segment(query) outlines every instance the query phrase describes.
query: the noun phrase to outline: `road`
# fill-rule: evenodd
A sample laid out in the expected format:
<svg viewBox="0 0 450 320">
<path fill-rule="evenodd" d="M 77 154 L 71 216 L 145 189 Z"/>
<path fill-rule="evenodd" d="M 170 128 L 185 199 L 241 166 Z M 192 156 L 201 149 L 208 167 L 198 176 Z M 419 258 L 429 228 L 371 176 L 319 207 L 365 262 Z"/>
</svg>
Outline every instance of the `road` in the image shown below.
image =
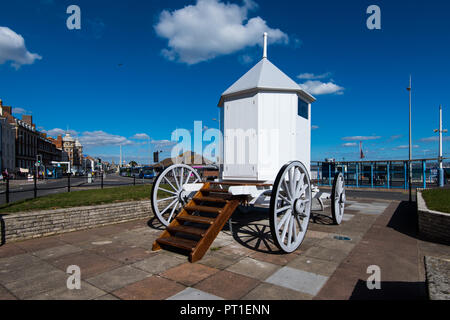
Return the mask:
<svg viewBox="0 0 450 320">
<path fill-rule="evenodd" d="M 40 197 L 52 194 L 68 192 L 68 178 L 66 177 L 60 179 L 40 181 L 37 182 L 37 196 Z M 10 185 L 10 203 L 33 198 L 34 196 L 34 183 L 25 181 L 12 181 Z M 101 188 L 101 178 L 97 177 L 92 184 L 87 183 L 87 177 L 71 177 L 70 179 L 71 191 L 85 190 L 94 188 L 95 189 Z M 133 185 L 135 179 L 128 177 L 122 177 L 115 174 L 107 175 L 103 182 L 104 187 L 127 185 Z M 6 203 L 5 189 L 2 185 L 0 197 L 0 204 Z M 147 184 L 151 184 L 153 180 L 147 179 L 146 180 L 140 179 L 136 179 L 136 185 Z"/>
<path fill-rule="evenodd" d="M 409 197 L 407 192 L 402 191 L 384 190 L 377 189 L 373 190 L 364 189 L 366 190 L 346 190 L 347 196 L 355 198 L 381 199 L 386 200 L 392 200 L 407 201 Z M 10 203 L 33 198 L 34 196 L 34 186 L 33 182 L 19 181 L 12 181 L 10 187 Z M 39 197 L 57 193 L 68 192 L 68 180 L 66 177 L 62 179 L 39 181 L 37 186 L 38 190 L 37 195 Z M 85 190 L 93 188 L 97 189 L 101 187 L 101 179 L 97 177 L 92 184 L 87 184 L 87 177 L 71 177 L 70 181 L 71 187 L 71 191 L 81 190 Z M 129 177 L 122 177 L 116 174 L 110 174 L 104 180 L 104 187 L 127 185 L 133 185 L 134 179 Z M 136 185 L 143 184 L 150 184 L 154 181 L 150 179 L 136 179 Z M 3 186 L 0 196 L 0 204 L 4 204 L 6 200 Z M 320 189 L 326 192 L 331 192 L 330 188 L 326 186 L 321 186 Z M 416 199 L 414 194 L 413 199 Z"/>
</svg>

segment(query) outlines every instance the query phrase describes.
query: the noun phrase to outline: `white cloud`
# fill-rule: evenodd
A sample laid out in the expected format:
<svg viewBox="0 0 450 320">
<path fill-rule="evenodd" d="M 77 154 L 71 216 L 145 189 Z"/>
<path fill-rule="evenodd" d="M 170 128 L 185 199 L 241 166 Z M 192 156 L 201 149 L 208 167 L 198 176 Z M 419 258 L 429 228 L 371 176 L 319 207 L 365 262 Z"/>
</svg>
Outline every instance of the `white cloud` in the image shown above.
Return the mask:
<svg viewBox="0 0 450 320">
<path fill-rule="evenodd" d="M 319 126 L 315 125 L 312 125 L 311 128 L 313 130 L 319 129 Z"/>
<path fill-rule="evenodd" d="M 313 95 L 337 94 L 343 94 L 344 87 L 339 86 L 332 82 L 327 82 L 327 83 L 316 80 L 309 80 L 304 83 L 299 85 L 302 89 Z"/>
<path fill-rule="evenodd" d="M 350 137 L 346 137 L 342 138 L 342 140 L 347 141 L 361 141 L 376 140 L 382 138 L 379 136 L 352 136 Z"/>
<path fill-rule="evenodd" d="M 398 146 L 394 149 L 409 149 L 409 145 L 399 145 L 401 146 Z M 411 147 L 415 148 L 419 148 L 419 145 L 414 145 Z"/>
<path fill-rule="evenodd" d="M 26 48 L 24 38 L 7 27 L 0 27 L 0 65 L 10 60 L 12 66 L 17 69 L 23 65 L 27 65 L 32 64 L 37 60 L 43 59 L 40 55 L 34 53 L 30 53 Z"/>
<path fill-rule="evenodd" d="M 262 44 L 262 34 L 268 31 L 270 43 L 288 43 L 289 39 L 285 33 L 278 29 L 271 29 L 260 16 L 248 19 L 248 12 L 257 8 L 257 4 L 251 0 L 245 0 L 242 5 L 220 2 L 220 0 L 197 0 L 196 5 L 190 5 L 172 12 L 165 10 L 160 14 L 158 23 L 154 27 L 158 36 L 168 40 L 168 48 L 162 50 L 163 56 L 172 61 L 177 61 L 189 64 L 194 64 L 212 59 L 218 56 L 234 53 L 248 47 Z"/>
<path fill-rule="evenodd" d="M 323 79 L 327 78 L 331 76 L 331 74 L 332 73 L 328 72 L 327 73 L 316 75 L 312 73 L 303 73 L 297 76 L 298 79 L 307 80 L 312 80 Z"/>
<path fill-rule="evenodd" d="M 32 112 L 19 107 L 15 107 L 17 108 L 13 108 L 12 111 L 13 114 L 31 114 Z"/>
<path fill-rule="evenodd" d="M 349 143 L 345 143 L 341 145 L 344 147 L 356 147 L 357 145 L 357 143 L 355 142 L 351 142 Z"/>
<path fill-rule="evenodd" d="M 420 139 L 419 141 L 422 142 L 437 142 L 439 141 L 439 137 L 437 135 L 435 136 L 429 137 Z M 444 137 L 443 136 L 443 141 L 450 141 L 450 137 L 448 136 Z"/>
<path fill-rule="evenodd" d="M 64 136 L 67 132 L 74 137 L 78 136 L 78 132 L 74 130 L 65 130 L 58 128 L 53 128 L 55 129 L 47 130 L 43 130 L 41 131 L 45 133 L 49 136 L 58 137 L 56 136 L 60 135 Z"/>
<path fill-rule="evenodd" d="M 93 147 L 100 146 L 110 146 L 129 145 L 133 144 L 133 142 L 122 136 L 110 134 L 100 130 L 101 131 L 90 131 L 92 132 L 87 131 L 82 133 L 79 137 L 80 142 L 85 146 Z"/>
<path fill-rule="evenodd" d="M 131 139 L 140 140 L 148 140 L 150 139 L 149 135 L 148 135 L 144 133 L 139 133 L 135 134 L 135 135 L 131 137 Z"/>
</svg>

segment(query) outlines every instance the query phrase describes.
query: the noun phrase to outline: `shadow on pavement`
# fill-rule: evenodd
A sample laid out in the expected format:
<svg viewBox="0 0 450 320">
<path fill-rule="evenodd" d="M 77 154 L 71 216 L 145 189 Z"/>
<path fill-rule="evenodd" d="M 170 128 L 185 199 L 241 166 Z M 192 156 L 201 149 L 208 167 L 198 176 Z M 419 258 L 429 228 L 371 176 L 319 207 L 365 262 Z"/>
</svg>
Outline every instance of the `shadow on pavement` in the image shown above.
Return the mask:
<svg viewBox="0 0 450 320">
<path fill-rule="evenodd" d="M 366 281 L 358 280 L 358 281 L 349 300 L 427 300 L 426 286 L 424 282 L 413 282 L 381 281 L 381 289 L 368 290 Z"/>
<path fill-rule="evenodd" d="M 419 238 L 418 234 L 417 215 L 416 202 L 409 203 L 408 201 L 402 201 L 397 208 L 387 225 L 387 227 L 391 228 L 398 232 L 417 239 Z"/>
</svg>

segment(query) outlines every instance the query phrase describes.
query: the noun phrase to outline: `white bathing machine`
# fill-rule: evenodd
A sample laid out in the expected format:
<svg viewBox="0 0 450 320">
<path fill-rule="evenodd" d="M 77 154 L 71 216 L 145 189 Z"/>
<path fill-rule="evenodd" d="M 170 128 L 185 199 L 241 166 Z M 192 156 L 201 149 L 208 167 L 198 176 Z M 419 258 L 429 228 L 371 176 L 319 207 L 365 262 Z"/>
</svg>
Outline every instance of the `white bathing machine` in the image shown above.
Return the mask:
<svg viewBox="0 0 450 320">
<path fill-rule="evenodd" d="M 197 171 L 186 164 L 176 164 L 164 170 L 157 178 L 153 186 L 151 200 L 154 214 L 166 229 L 159 239 L 155 241 L 153 249 L 170 248 L 187 252 L 192 263 L 202 258 L 217 235 L 239 205 L 262 205 L 269 207 L 269 217 L 272 236 L 275 243 L 283 252 L 289 253 L 294 251 L 302 244 L 309 222 L 313 198 L 318 200 L 323 210 L 322 199 L 331 197 L 333 222 L 340 225 L 344 213 L 345 201 L 345 180 L 341 173 L 336 174 L 331 195 L 322 193 L 311 184 L 310 175 L 311 147 L 311 104 L 316 100 L 267 59 L 267 34 L 264 34 L 264 57 L 252 68 L 223 93 L 218 104 L 221 109 L 221 130 L 224 136 L 219 179 L 213 182 L 202 181 Z"/>
</svg>

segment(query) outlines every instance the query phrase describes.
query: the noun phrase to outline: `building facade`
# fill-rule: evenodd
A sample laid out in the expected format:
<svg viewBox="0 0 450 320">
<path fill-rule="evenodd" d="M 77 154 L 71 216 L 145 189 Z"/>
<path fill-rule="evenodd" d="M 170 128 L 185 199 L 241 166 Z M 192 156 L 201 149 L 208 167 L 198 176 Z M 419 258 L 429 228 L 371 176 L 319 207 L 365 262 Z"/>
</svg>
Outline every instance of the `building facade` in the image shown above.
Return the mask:
<svg viewBox="0 0 450 320">
<path fill-rule="evenodd" d="M 69 133 L 65 133 L 67 134 L 62 138 L 63 146 L 63 150 L 67 156 L 67 161 L 70 162 L 72 170 L 73 173 L 78 172 L 82 170 L 82 154 L 83 148 L 81 144 L 78 140 L 78 139 L 73 138 Z"/>
<path fill-rule="evenodd" d="M 10 173 L 14 172 L 15 168 L 15 139 L 14 130 L 12 126 L 8 122 L 6 118 L 0 118 L 0 142 L 1 140 L 0 149 L 0 168 L 2 172 L 6 169 Z"/>
</svg>

